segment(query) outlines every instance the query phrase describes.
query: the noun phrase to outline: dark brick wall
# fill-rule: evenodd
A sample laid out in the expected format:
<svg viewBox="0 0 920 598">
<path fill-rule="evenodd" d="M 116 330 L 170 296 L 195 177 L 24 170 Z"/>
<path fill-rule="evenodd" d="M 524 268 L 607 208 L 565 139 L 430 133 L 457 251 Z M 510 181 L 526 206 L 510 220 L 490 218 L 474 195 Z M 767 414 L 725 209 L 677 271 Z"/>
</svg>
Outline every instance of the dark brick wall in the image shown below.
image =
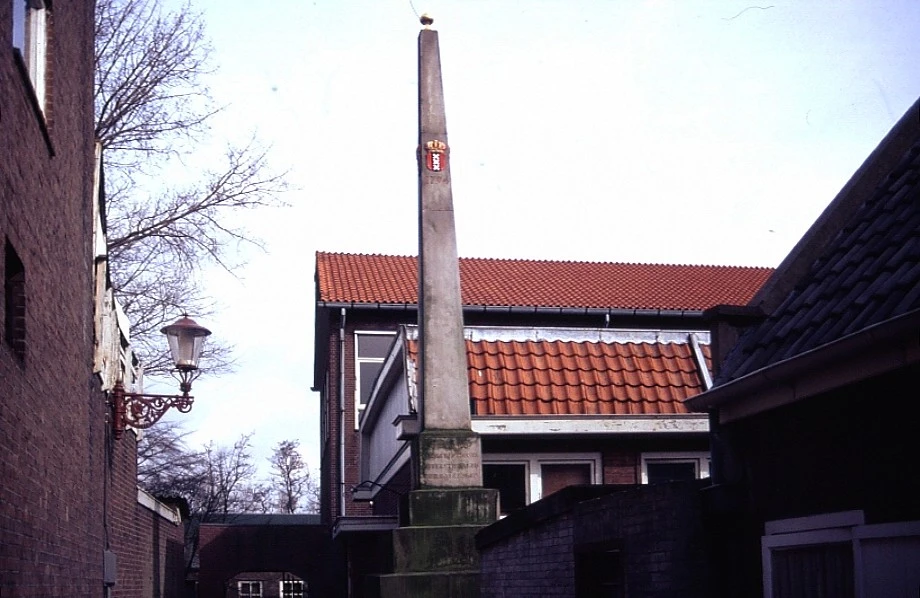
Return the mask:
<svg viewBox="0 0 920 598">
<path fill-rule="evenodd" d="M 92 300 L 91 239 L 93 142 L 92 73 L 93 2 L 59 2 L 54 5 L 55 34 L 48 44 L 49 72 L 54 76 L 48 87 L 54 109 L 54 123 L 45 123 L 36 110 L 30 84 L 11 48 L 12 2 L 0 4 L 0 134 L 0 248 L 8 240 L 24 264 L 26 285 L 26 330 L 24 359 L 15 355 L 6 339 L 0 338 L 0 591 L 6 597 L 101 596 L 102 581 L 105 402 L 92 381 Z"/>
<path fill-rule="evenodd" d="M 198 598 L 225 598 L 227 584 L 243 572 L 289 572 L 308 582 L 310 596 L 331 596 L 333 587 L 330 533 L 328 527 L 320 525 L 242 525 L 202 524 L 200 531 L 200 563 Z"/>
<path fill-rule="evenodd" d="M 518 597 L 575 596 L 574 513 L 569 510 L 521 531 L 504 541 L 492 545 L 481 551 L 481 598 L 513 596 Z"/>
<path fill-rule="evenodd" d="M 624 487 L 571 487 L 532 505 L 483 530 L 476 538 L 481 548 L 482 598 L 497 597 L 604 595 L 579 583 L 593 583 L 597 579 L 579 579 L 584 561 L 598 554 L 607 560 L 605 573 L 615 568 L 620 586 L 627 588 L 629 597 L 674 596 L 702 598 L 709 595 L 706 535 L 703 530 L 699 492 L 705 481 L 622 488 Z M 595 499 L 590 494 L 608 493 Z"/>
<path fill-rule="evenodd" d="M 119 441 L 109 438 L 109 463 L 105 503 L 109 548 L 117 556 L 117 582 L 112 591 L 112 598 L 153 597 L 177 598 L 184 595 L 186 566 L 184 554 L 185 549 L 184 524 L 174 522 L 156 513 L 138 502 L 136 467 L 136 436 L 129 430 Z"/>
<path fill-rule="evenodd" d="M 133 434 L 116 443 L 110 436 L 106 398 L 93 371 L 94 338 L 92 234 L 94 153 L 93 148 L 93 2 L 54 2 L 49 23 L 46 111 L 42 115 L 21 60 L 12 49 L 11 32 L 13 1 L 0 6 L 0 106 L 0 251 L 10 243 L 25 270 L 25 351 L 16 351 L 0 329 L 0 596 L 47 598 L 103 595 L 103 554 L 107 545 L 118 554 L 118 583 L 114 596 L 164 596 L 172 586 L 160 581 L 161 593 L 156 591 L 151 565 L 159 562 L 166 577 L 176 525 L 165 529 L 157 517 L 137 505 Z M 0 299 L 0 321 L 6 318 L 6 302 Z M 6 279 L 4 259 L 0 259 L 0 282 Z"/>
</svg>

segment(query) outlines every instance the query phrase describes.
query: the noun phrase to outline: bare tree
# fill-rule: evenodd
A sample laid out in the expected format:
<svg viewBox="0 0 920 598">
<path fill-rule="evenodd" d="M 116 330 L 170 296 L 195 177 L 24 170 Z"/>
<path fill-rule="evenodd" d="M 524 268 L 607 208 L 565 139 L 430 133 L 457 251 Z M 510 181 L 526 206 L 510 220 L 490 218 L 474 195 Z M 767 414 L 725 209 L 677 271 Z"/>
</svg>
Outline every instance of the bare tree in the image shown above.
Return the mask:
<svg viewBox="0 0 920 598">
<path fill-rule="evenodd" d="M 194 492 L 194 488 L 198 483 L 198 470 L 201 459 L 201 453 L 193 451 L 187 446 L 186 439 L 189 433 L 182 428 L 180 423 L 164 420 L 144 432 L 137 446 L 137 484 L 154 495 L 174 497 L 178 496 L 185 497 Z"/>
<path fill-rule="evenodd" d="M 299 441 L 285 440 L 278 443 L 270 460 L 272 467 L 272 484 L 274 491 L 276 508 L 283 513 L 293 513 L 306 511 L 315 512 L 318 507 L 318 493 L 317 488 L 299 451 Z"/>
<path fill-rule="evenodd" d="M 280 442 L 275 448 L 270 460 L 272 467 L 273 484 L 275 490 L 277 505 L 280 511 L 286 513 L 293 513 L 297 512 L 303 497 L 305 477 L 307 477 L 306 468 L 298 449 L 299 445 L 298 441 L 286 440 Z"/>
<path fill-rule="evenodd" d="M 143 154 L 161 154 L 176 151 L 172 142 L 192 139 L 203 130 L 206 119 L 214 114 L 209 91 L 200 77 L 212 71 L 210 61 L 211 49 L 206 38 L 201 14 L 193 12 L 188 2 L 176 12 L 165 12 L 158 0 L 97 0 L 95 22 L 95 54 L 96 136 L 104 148 L 123 158 L 130 158 L 128 165 L 135 165 L 150 157 Z"/>
<path fill-rule="evenodd" d="M 145 431 L 138 445 L 138 484 L 153 495 L 186 498 L 192 515 L 224 514 L 246 512 L 267 512 L 271 510 L 269 485 L 256 480 L 256 469 L 251 456 L 252 433 L 241 435 L 230 447 L 210 442 L 200 450 L 190 450 L 185 440 L 188 434 L 177 422 L 161 422 Z"/>
<path fill-rule="evenodd" d="M 157 333 L 161 326 L 184 311 L 205 319 L 213 310 L 212 302 L 198 284 L 197 275 L 203 264 L 218 264 L 229 271 L 240 264 L 234 262 L 234 252 L 240 243 L 260 244 L 244 228 L 229 224 L 232 212 L 282 204 L 277 195 L 285 189 L 284 176 L 270 171 L 265 150 L 254 141 L 242 147 L 228 147 L 222 161 L 196 182 L 183 187 L 164 185 L 160 175 L 207 141 L 208 121 L 217 113 L 205 80 L 213 70 L 202 16 L 187 3 L 173 12 L 164 9 L 159 0 L 96 0 L 96 75 L 95 79 L 96 135 L 104 149 L 106 168 L 105 186 L 108 248 L 113 287 L 132 324 L 132 337 L 149 373 L 158 374 L 170 368 Z M 230 347 L 209 343 L 207 362 L 212 370 L 230 366 Z"/>
<path fill-rule="evenodd" d="M 138 446 L 138 484 L 156 496 L 184 498 L 188 503 L 191 517 L 186 526 L 187 567 L 191 567 L 197 554 L 200 523 L 218 516 L 226 519 L 240 513 L 269 513 L 273 507 L 272 490 L 269 484 L 255 480 L 256 469 L 251 458 L 251 433 L 242 435 L 232 446 L 222 446 L 211 442 L 198 451 L 190 450 L 185 441 L 187 434 L 180 425 L 172 422 L 161 422 L 145 432 Z"/>
</svg>

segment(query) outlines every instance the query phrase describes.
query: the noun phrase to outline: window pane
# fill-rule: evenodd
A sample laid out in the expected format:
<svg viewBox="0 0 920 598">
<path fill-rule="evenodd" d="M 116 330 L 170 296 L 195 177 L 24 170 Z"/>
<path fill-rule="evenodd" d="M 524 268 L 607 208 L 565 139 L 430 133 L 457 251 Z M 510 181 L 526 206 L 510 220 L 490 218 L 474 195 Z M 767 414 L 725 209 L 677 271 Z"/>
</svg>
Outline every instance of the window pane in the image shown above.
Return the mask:
<svg viewBox="0 0 920 598">
<path fill-rule="evenodd" d="M 542 497 L 545 497 L 568 486 L 575 485 L 592 484 L 591 467 L 590 463 L 571 463 L 569 464 L 541 464 Z"/>
<path fill-rule="evenodd" d="M 527 503 L 526 464 L 483 464 L 483 487 L 497 489 L 499 493 L 501 514 L 505 515 L 513 511 L 524 507 Z"/>
<path fill-rule="evenodd" d="M 242 581 L 238 583 L 239 596 L 242 598 L 262 598 L 262 591 L 261 582 L 257 581 Z"/>
<path fill-rule="evenodd" d="M 386 357 L 393 340 L 393 335 L 389 334 L 359 334 L 357 337 L 357 355 L 359 359 L 370 358 L 375 358 L 382 359 Z"/>
<path fill-rule="evenodd" d="M 692 480 L 697 478 L 696 462 L 690 461 L 684 462 L 646 462 L 648 483 L 650 484 L 674 481 L 679 481 Z"/>
<path fill-rule="evenodd" d="M 304 581 L 281 581 L 281 594 L 282 598 L 304 598 Z"/>
<path fill-rule="evenodd" d="M 13 0 L 13 37 L 12 41 L 13 47 L 18 49 L 24 53 L 26 20 L 27 4 L 21 0 Z"/>
<path fill-rule="evenodd" d="M 4 334 L 7 343 L 20 359 L 25 359 L 26 327 L 26 283 L 24 266 L 11 244 L 7 242 L 5 248 L 4 307 L 5 311 Z"/>
<path fill-rule="evenodd" d="M 854 596 L 853 558 L 852 547 L 849 543 L 833 544 L 780 549 L 772 551 L 772 577 L 774 598 L 791 598 L 830 597 L 849 598 Z"/>
<path fill-rule="evenodd" d="M 382 368 L 384 364 L 377 362 L 359 363 L 360 401 L 362 405 L 366 404 L 369 398 L 375 379 Z"/>
</svg>

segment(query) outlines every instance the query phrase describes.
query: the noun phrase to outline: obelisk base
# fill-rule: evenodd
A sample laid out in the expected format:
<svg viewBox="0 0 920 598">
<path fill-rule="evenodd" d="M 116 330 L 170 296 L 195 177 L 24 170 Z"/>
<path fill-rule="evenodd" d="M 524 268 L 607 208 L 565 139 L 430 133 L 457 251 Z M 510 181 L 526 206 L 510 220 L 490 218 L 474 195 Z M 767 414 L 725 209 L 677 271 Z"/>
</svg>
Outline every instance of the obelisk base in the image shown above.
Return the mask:
<svg viewBox="0 0 920 598">
<path fill-rule="evenodd" d="M 378 576 L 380 598 L 426 597 L 451 598 L 478 598 L 480 594 L 479 554 L 475 545 L 475 534 L 483 527 L 497 520 L 498 492 L 493 489 L 474 487 L 426 489 L 412 491 L 403 497 L 400 510 L 401 526 L 393 531 L 394 574 Z"/>
</svg>

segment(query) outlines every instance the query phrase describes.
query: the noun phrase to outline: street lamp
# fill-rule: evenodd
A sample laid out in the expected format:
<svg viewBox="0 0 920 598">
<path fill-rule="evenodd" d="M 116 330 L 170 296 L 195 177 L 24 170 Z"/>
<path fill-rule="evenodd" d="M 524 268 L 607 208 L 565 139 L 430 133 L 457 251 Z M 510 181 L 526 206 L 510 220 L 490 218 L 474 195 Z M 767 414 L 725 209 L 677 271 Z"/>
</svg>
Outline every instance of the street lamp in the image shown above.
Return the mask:
<svg viewBox="0 0 920 598">
<path fill-rule="evenodd" d="M 139 429 L 147 429 L 160 420 L 167 410 L 172 407 L 183 413 L 190 412 L 194 398 L 189 395 L 193 380 L 199 376 L 198 362 L 205 338 L 211 334 L 209 330 L 199 325 L 185 314 L 175 322 L 161 329 L 162 333 L 166 335 L 180 384 L 181 395 L 167 395 L 134 393 L 126 392 L 122 380 L 117 381 L 113 389 L 114 411 L 113 427 L 115 439 L 120 439 L 127 426 Z"/>
</svg>

